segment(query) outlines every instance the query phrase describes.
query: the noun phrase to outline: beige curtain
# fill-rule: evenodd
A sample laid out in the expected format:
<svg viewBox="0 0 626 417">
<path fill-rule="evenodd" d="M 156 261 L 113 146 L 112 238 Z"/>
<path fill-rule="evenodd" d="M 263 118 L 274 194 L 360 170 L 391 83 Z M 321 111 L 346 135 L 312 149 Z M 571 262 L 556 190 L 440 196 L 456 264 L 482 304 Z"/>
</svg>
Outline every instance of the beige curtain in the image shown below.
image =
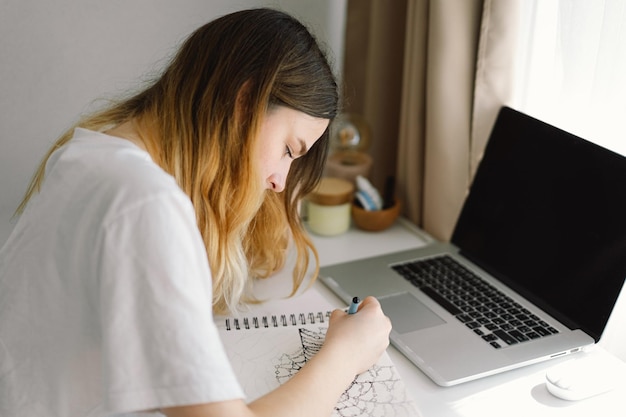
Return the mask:
<svg viewBox="0 0 626 417">
<path fill-rule="evenodd" d="M 404 204 L 403 215 L 437 238 L 447 241 L 451 236 L 454 225 L 498 110 L 502 104 L 507 104 L 512 93 L 513 59 L 519 16 L 519 0 L 408 0 L 404 1 L 362 0 L 349 0 L 344 73 L 344 85 L 347 99 L 346 111 L 361 113 L 372 126 L 374 168 L 370 176 L 375 186 L 382 186 L 387 175 L 395 175 L 397 179 L 397 192 Z"/>
<path fill-rule="evenodd" d="M 396 155 L 398 151 L 398 135 L 403 84 L 402 75 L 404 52 L 406 12 L 406 0 L 381 1 L 377 0 L 349 0 L 348 5 L 343 77 L 344 97 L 344 111 L 362 115 L 371 127 L 372 141 L 369 152 L 374 161 L 370 176 L 371 182 L 379 189 L 383 189 L 387 176 L 396 176 Z"/>
</svg>

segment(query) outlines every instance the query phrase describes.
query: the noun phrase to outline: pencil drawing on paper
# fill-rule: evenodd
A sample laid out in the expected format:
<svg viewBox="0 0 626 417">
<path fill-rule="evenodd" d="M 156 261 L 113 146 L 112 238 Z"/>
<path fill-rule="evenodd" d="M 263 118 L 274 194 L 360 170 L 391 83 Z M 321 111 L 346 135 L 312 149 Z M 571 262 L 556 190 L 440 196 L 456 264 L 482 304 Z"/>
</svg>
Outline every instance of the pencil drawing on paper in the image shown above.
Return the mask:
<svg viewBox="0 0 626 417">
<path fill-rule="evenodd" d="M 408 398 L 402 381 L 391 363 L 375 365 L 366 372 L 356 377 L 350 386 L 342 395 L 335 408 L 334 416 L 343 417 L 360 416 L 401 417 L 418 415 L 414 403 Z M 307 328 L 298 329 L 302 348 L 294 352 L 281 354 L 275 365 L 275 373 L 278 383 L 282 384 L 298 372 L 310 358 L 318 352 L 324 341 L 326 328 L 320 327 L 319 329 Z"/>
</svg>

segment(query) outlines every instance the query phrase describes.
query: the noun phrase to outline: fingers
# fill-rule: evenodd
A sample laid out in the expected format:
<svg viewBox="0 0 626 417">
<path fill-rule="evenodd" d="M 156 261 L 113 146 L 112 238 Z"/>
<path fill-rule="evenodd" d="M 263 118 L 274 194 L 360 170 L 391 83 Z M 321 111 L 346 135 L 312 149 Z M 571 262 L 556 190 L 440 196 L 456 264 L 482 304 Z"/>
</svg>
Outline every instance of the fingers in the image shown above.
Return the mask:
<svg viewBox="0 0 626 417">
<path fill-rule="evenodd" d="M 383 330 L 387 336 L 392 328 L 390 319 L 385 315 L 382 309 L 380 302 L 374 297 L 368 295 L 363 301 L 359 307 L 359 311 L 363 310 L 361 314 L 367 312 L 368 314 L 370 313 L 381 321 L 381 325 L 383 326 Z"/>
<path fill-rule="evenodd" d="M 368 296 L 364 299 L 363 299 L 358 308 L 358 311 L 365 307 L 374 309 L 377 308 L 381 308 L 379 301 L 374 297 L 372 296 Z"/>
<path fill-rule="evenodd" d="M 325 346 L 343 357 L 344 362 L 358 373 L 367 369 L 378 360 L 389 344 L 389 333 L 391 329 L 391 323 L 382 310 L 379 302 L 376 298 L 368 296 L 360 304 L 356 314 L 348 314 L 345 310 L 338 309 L 333 311 L 330 318 L 330 324 L 326 335 Z M 356 353 L 354 349 L 355 345 L 360 347 Z"/>
<path fill-rule="evenodd" d="M 335 322 L 341 318 L 341 317 L 349 315 L 347 313 L 347 312 L 342 309 L 336 309 L 332 311 L 330 316 L 329 318 L 331 323 Z"/>
<path fill-rule="evenodd" d="M 379 301 L 375 297 L 371 296 L 368 296 L 362 300 L 358 307 L 357 312 L 361 312 L 366 314 L 375 316 L 380 315 L 384 315 Z M 335 309 L 331 314 L 331 320 L 348 315 L 345 310 L 341 309 Z M 384 317 L 389 320 L 386 316 Z"/>
<path fill-rule="evenodd" d="M 366 296 L 358 307 L 357 314 L 360 317 L 354 319 L 367 320 L 372 325 L 380 328 L 380 330 L 388 335 L 391 330 L 391 321 L 383 312 L 380 302 L 374 296 Z M 348 315 L 344 310 L 336 310 L 337 312 L 336 318 Z"/>
</svg>

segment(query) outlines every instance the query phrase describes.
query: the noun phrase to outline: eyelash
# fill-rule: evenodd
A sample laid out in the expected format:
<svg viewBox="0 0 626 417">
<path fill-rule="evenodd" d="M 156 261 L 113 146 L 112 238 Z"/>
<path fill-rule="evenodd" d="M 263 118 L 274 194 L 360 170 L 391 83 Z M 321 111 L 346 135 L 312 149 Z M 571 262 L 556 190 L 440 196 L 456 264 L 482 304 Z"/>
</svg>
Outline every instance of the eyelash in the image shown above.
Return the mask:
<svg viewBox="0 0 626 417">
<path fill-rule="evenodd" d="M 293 159 L 293 154 L 291 150 L 288 146 L 286 146 L 286 150 L 285 154 L 289 156 L 289 158 Z"/>
</svg>

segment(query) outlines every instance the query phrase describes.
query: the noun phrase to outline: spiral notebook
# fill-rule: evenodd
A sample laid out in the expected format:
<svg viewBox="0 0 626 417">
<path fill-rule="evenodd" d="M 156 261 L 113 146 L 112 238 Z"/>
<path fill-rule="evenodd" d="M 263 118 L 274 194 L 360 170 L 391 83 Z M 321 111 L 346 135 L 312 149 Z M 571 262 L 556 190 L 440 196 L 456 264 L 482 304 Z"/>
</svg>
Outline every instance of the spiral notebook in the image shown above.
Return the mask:
<svg viewBox="0 0 626 417">
<path fill-rule="evenodd" d="M 296 374 L 321 347 L 327 330 L 329 311 L 281 314 L 256 317 L 231 317 L 218 324 L 223 342 L 232 366 L 247 397 L 247 401 L 251 401 L 276 388 Z M 339 399 L 332 415 L 336 417 L 370 416 L 415 417 L 419 416 L 415 403 L 409 398 L 405 385 L 388 355 L 384 353 L 380 360 L 367 371 L 357 376 Z"/>
</svg>

